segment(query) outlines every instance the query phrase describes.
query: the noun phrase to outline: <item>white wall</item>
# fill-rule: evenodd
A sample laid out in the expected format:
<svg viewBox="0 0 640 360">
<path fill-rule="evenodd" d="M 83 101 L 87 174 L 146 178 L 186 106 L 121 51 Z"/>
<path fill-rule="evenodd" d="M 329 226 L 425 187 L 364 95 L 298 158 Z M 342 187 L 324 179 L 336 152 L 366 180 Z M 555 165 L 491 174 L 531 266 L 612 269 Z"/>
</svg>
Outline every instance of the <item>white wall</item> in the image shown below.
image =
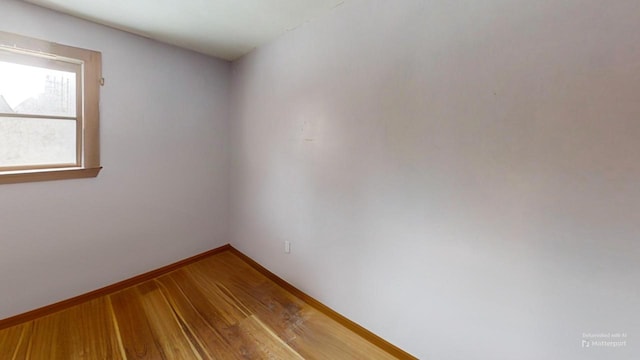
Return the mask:
<svg viewBox="0 0 640 360">
<path fill-rule="evenodd" d="M 411 353 L 426 359 L 640 359 L 640 86 L 640 2 L 587 0 L 489 1 L 353 0 L 336 9 L 331 15 L 300 28 L 234 64 L 232 83 L 234 121 L 232 125 L 232 244 L 306 292 Z M 582 333 L 628 332 L 628 345 L 623 348 L 581 348 Z M 292 254 L 284 255 L 282 241 L 292 241 Z"/>
<path fill-rule="evenodd" d="M 103 170 L 98 178 L 0 186 L 0 319 L 86 292 L 162 266 L 227 243 L 228 175 L 227 144 L 229 64 L 190 52 L 93 24 L 17 1 L 0 0 L 0 30 L 18 33 L 62 43 L 101 51 L 103 56 L 103 72 L 107 82 L 101 93 L 101 130 Z"/>
</svg>

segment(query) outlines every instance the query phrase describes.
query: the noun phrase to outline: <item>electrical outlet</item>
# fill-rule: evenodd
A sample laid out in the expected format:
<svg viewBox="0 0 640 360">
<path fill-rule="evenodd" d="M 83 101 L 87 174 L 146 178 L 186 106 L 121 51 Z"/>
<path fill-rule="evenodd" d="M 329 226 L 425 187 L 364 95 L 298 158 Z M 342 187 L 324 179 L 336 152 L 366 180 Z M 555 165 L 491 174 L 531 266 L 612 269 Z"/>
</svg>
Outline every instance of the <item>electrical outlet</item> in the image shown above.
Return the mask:
<svg viewBox="0 0 640 360">
<path fill-rule="evenodd" d="M 291 245 L 290 241 L 284 241 L 284 250 L 286 254 L 290 253 L 291 249 Z"/>
</svg>

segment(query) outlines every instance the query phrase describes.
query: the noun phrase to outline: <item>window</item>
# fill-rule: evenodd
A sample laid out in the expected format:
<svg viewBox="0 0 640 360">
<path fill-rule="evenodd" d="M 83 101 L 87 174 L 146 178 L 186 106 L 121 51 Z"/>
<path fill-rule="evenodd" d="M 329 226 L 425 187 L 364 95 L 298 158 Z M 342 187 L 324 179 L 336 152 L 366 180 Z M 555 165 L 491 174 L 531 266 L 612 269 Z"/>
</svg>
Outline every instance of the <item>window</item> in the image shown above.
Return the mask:
<svg viewBox="0 0 640 360">
<path fill-rule="evenodd" d="M 8 33 L 0 32 L 0 184 L 9 183 L 91 177 L 95 177 L 101 169 L 99 155 L 99 91 L 101 80 L 101 56 L 99 52 L 71 47 Z"/>
</svg>

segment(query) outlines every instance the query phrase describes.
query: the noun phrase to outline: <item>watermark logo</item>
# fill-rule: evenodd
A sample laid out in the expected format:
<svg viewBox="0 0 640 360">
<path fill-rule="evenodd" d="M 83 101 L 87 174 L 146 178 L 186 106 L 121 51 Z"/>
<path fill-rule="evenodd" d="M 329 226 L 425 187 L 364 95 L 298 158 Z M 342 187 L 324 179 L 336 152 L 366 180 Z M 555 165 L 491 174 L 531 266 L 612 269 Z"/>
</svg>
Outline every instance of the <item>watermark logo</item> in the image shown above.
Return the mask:
<svg viewBox="0 0 640 360">
<path fill-rule="evenodd" d="M 619 348 L 627 346 L 628 336 L 627 332 L 617 332 L 613 333 L 582 333 L 581 348 L 593 348 L 597 347 L 604 348 Z"/>
</svg>

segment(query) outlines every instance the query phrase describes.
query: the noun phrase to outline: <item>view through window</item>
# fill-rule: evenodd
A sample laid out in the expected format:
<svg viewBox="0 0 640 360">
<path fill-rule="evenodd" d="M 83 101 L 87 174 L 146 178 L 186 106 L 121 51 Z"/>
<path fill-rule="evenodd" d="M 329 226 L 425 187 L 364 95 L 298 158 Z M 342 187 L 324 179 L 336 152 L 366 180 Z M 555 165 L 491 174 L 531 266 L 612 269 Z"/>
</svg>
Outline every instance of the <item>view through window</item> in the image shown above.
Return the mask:
<svg viewBox="0 0 640 360">
<path fill-rule="evenodd" d="M 96 176 L 100 169 L 99 160 L 99 88 L 101 80 L 101 53 L 29 38 L 14 34 L 0 32 L 0 183 L 47 180 Z"/>
<path fill-rule="evenodd" d="M 0 61 L 0 123 L 0 168 L 49 166 L 54 165 L 62 166 L 66 165 L 77 166 L 78 161 L 77 134 L 80 123 L 76 117 L 77 109 L 76 73 Z"/>
</svg>

